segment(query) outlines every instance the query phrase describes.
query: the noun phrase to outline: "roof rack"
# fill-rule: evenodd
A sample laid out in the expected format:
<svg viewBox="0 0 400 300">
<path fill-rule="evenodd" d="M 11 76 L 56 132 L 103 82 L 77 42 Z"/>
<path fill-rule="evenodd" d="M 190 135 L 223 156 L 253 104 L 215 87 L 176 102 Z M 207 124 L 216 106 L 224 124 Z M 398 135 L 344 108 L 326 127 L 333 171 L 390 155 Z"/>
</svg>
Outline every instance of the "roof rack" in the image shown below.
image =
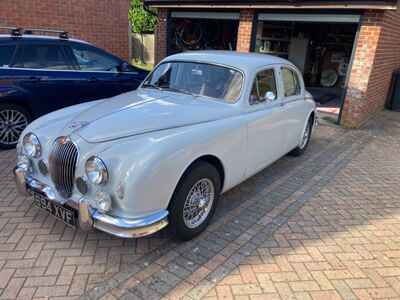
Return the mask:
<svg viewBox="0 0 400 300">
<path fill-rule="evenodd" d="M 68 32 L 61 30 L 47 29 L 35 28 L 31 28 L 11 27 L 6 27 L 0 26 L 0 29 L 8 30 L 12 36 L 20 37 L 24 34 L 29 34 L 31 35 L 35 33 L 48 33 L 57 34 L 60 39 L 68 39 L 69 37 Z"/>
</svg>

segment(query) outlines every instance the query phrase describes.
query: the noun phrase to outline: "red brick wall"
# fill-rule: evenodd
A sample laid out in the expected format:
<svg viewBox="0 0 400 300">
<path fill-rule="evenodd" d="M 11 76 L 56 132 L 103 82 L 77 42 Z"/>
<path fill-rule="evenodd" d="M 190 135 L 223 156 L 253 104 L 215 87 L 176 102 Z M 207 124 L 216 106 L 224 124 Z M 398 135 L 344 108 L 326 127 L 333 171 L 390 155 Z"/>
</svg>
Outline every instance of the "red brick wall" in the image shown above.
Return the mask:
<svg viewBox="0 0 400 300">
<path fill-rule="evenodd" d="M 369 11 L 364 13 L 360 30 L 354 61 L 349 80 L 349 88 L 346 96 L 342 114 L 342 125 L 349 127 L 358 127 L 370 117 L 375 112 L 383 109 L 386 101 L 393 71 L 400 67 L 400 11 L 395 11 L 379 12 Z"/>
<path fill-rule="evenodd" d="M 251 47 L 251 39 L 253 22 L 254 14 L 254 10 L 245 10 L 245 9 L 240 11 L 240 19 L 238 32 L 237 43 L 237 48 L 236 50 L 240 52 L 249 52 Z"/>
<path fill-rule="evenodd" d="M 157 63 L 167 56 L 167 40 L 168 14 L 168 10 L 166 9 L 159 9 L 158 12 L 158 22 L 156 30 L 155 53 L 155 63 Z"/>
<path fill-rule="evenodd" d="M 129 0 L 0 0 L 0 25 L 15 26 L 29 28 L 54 28 L 68 31 L 72 37 L 82 39 L 88 41 L 117 55 L 127 60 L 129 55 L 128 36 L 128 18 Z"/>
</svg>

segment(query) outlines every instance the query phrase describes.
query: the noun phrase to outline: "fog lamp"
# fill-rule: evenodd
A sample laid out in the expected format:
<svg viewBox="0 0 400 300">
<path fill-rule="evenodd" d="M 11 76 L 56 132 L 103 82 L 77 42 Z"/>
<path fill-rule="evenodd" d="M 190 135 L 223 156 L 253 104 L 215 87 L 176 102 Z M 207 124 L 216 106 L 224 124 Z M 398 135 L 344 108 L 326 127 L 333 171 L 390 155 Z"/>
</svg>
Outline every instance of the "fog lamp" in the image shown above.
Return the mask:
<svg viewBox="0 0 400 300">
<path fill-rule="evenodd" d="M 86 181 L 83 177 L 80 177 L 76 179 L 76 186 L 79 192 L 83 195 L 87 194 L 88 190 L 88 185 Z"/>
<path fill-rule="evenodd" d="M 112 203 L 111 196 L 108 194 L 104 192 L 97 192 L 95 198 L 95 208 L 97 208 L 100 212 L 104 213 L 110 210 L 111 208 Z"/>
</svg>

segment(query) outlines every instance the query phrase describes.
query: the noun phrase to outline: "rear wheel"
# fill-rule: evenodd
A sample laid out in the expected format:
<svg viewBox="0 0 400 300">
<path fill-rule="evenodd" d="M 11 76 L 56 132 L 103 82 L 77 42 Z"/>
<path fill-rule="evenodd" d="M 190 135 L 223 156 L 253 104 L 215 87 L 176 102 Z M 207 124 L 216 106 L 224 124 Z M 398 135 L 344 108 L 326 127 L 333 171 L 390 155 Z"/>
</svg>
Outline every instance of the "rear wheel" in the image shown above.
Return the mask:
<svg viewBox="0 0 400 300">
<path fill-rule="evenodd" d="M 212 165 L 206 162 L 199 162 L 194 164 L 181 180 L 171 200 L 170 209 L 170 221 L 172 229 L 178 238 L 182 240 L 190 240 L 206 229 L 215 211 L 221 188 L 221 180 L 217 169 Z"/>
<path fill-rule="evenodd" d="M 23 108 L 19 106 L 11 104 L 0 104 L 0 149 L 11 149 L 15 147 L 22 132 L 26 128 L 30 121 L 30 116 L 28 112 Z"/>
<path fill-rule="evenodd" d="M 290 155 L 295 156 L 301 156 L 306 150 L 310 141 L 312 132 L 313 124 L 313 119 L 311 116 L 308 121 L 307 125 L 304 132 L 300 143 L 298 147 L 296 148 L 291 152 L 290 151 Z"/>
</svg>

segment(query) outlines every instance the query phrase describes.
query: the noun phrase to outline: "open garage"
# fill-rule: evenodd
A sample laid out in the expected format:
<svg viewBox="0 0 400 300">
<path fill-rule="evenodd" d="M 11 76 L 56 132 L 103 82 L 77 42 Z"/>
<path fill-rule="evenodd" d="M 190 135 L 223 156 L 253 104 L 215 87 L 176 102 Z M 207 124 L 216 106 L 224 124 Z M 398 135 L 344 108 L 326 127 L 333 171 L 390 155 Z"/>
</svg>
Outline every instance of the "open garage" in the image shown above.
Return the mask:
<svg viewBox="0 0 400 300">
<path fill-rule="evenodd" d="M 376 112 L 384 108 L 393 71 L 400 67 L 400 56 L 398 51 L 400 18 L 396 0 L 374 1 L 363 0 L 343 1 L 255 1 L 202 1 L 146 0 L 145 4 L 158 10 L 159 22 L 157 30 L 157 61 L 166 56 L 181 51 L 204 49 L 231 50 L 263 53 L 283 57 L 297 65 L 304 75 L 306 85 L 318 103 L 322 118 L 347 127 L 359 127 Z M 187 38 L 189 43 L 181 42 Z"/>
</svg>

